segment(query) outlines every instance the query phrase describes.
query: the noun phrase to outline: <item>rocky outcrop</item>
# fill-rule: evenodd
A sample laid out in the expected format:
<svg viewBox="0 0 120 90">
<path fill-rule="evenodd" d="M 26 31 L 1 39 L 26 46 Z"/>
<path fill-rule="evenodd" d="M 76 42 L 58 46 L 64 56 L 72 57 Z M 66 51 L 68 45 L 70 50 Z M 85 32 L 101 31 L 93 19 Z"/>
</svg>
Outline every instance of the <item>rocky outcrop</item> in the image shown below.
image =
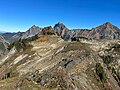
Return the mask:
<svg viewBox="0 0 120 90">
<path fill-rule="evenodd" d="M 52 27 L 50 26 L 46 27 L 45 26 L 42 30 L 42 34 L 45 35 L 56 35 L 56 33 Z"/>
</svg>

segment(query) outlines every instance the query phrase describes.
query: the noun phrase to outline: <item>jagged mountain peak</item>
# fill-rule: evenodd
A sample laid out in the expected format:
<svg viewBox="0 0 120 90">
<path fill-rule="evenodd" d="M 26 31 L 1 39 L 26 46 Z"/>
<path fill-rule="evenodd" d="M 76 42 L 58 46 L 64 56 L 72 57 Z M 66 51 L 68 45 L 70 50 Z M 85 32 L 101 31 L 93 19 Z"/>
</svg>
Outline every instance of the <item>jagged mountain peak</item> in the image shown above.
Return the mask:
<svg viewBox="0 0 120 90">
<path fill-rule="evenodd" d="M 89 38 L 94 39 L 119 39 L 120 37 L 119 38 L 120 33 L 120 29 L 117 27 L 113 25 L 109 22 L 108 22 L 104 23 L 104 24 L 92 29 L 89 34 Z"/>
<path fill-rule="evenodd" d="M 31 28 L 24 33 L 23 33 L 21 38 L 24 39 L 34 36 L 42 31 L 42 28 L 37 27 L 39 26 L 33 25 Z"/>
<path fill-rule="evenodd" d="M 59 23 L 55 24 L 54 28 L 58 27 L 65 28 L 65 27 L 68 28 L 61 22 L 57 22 Z"/>
<path fill-rule="evenodd" d="M 104 24 L 99 26 L 95 28 L 96 30 L 96 28 L 100 30 L 106 29 L 107 30 L 116 30 L 114 29 L 118 30 L 119 28 L 109 22 L 105 22 Z"/>
<path fill-rule="evenodd" d="M 37 28 L 39 26 L 34 25 L 30 28 Z"/>
<path fill-rule="evenodd" d="M 64 37 L 64 36 L 68 30 L 68 29 L 63 23 L 59 22 L 56 24 L 55 23 L 54 29 L 58 35 Z"/>
<path fill-rule="evenodd" d="M 39 28 L 39 26 L 33 25 L 32 27 L 31 25 L 31 29 L 30 27 L 28 31 L 30 30 L 34 30 L 38 28 Z"/>
<path fill-rule="evenodd" d="M 104 25 L 113 25 L 109 22 L 105 22 Z"/>
<path fill-rule="evenodd" d="M 58 22 L 57 24 L 64 24 L 62 22 Z"/>
<path fill-rule="evenodd" d="M 103 24 L 104 27 L 109 29 L 113 29 L 111 28 L 117 27 L 115 26 L 109 22 L 107 22 Z"/>
</svg>

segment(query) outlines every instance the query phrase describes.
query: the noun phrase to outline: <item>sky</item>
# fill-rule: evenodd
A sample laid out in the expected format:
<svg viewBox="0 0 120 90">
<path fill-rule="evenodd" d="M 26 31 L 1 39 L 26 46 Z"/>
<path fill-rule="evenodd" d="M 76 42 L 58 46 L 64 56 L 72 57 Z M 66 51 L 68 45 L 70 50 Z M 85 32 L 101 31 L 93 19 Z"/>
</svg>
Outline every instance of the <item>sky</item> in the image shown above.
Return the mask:
<svg viewBox="0 0 120 90">
<path fill-rule="evenodd" d="M 110 22 L 120 28 L 120 0 L 0 0 L 0 31 L 12 32 L 25 31 L 29 29 L 32 25 L 36 25 L 40 27 L 51 26 L 49 25 L 53 26 L 57 23 L 60 22 L 64 23 L 69 29 L 78 28 L 87 28 L 89 29 L 97 26 L 102 24 L 106 22 Z"/>
</svg>

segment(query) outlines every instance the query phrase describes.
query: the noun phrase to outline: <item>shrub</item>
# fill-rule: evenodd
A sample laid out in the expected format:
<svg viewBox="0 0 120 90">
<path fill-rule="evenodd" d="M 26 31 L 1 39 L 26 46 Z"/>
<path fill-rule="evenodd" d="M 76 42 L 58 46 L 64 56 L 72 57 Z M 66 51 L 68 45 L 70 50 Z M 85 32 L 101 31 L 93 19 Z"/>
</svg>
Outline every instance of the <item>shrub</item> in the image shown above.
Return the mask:
<svg viewBox="0 0 120 90">
<path fill-rule="evenodd" d="M 39 39 L 36 40 L 36 42 L 43 42 L 48 41 L 49 37 L 48 39 L 48 36 L 44 35 L 46 36 L 40 36 Z"/>
<path fill-rule="evenodd" d="M 114 58 L 113 57 L 108 55 L 109 56 L 102 56 L 103 62 L 107 65 L 113 62 Z"/>
<path fill-rule="evenodd" d="M 43 35 L 55 35 L 56 34 L 54 30 L 53 30 L 51 26 L 43 28 L 42 33 L 43 31 Z"/>
<path fill-rule="evenodd" d="M 17 71 L 13 72 L 14 71 L 10 71 L 6 73 L 2 78 L 2 80 L 10 78 L 15 77 L 19 75 Z"/>
<path fill-rule="evenodd" d="M 97 63 L 96 66 L 96 72 L 102 82 L 105 82 L 106 80 L 106 75 L 102 66 L 100 63 Z"/>
<path fill-rule="evenodd" d="M 9 45 L 7 49 L 10 50 L 14 47 L 14 43 L 13 43 Z"/>
<path fill-rule="evenodd" d="M 55 35 L 55 31 L 53 30 L 49 31 L 48 30 L 47 35 Z"/>
</svg>

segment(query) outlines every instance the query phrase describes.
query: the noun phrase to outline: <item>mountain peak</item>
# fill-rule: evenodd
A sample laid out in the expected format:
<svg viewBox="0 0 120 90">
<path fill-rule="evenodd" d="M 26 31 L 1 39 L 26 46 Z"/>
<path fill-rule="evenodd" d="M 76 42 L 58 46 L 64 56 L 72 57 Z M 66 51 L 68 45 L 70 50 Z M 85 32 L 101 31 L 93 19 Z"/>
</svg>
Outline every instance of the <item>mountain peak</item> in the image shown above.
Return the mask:
<svg viewBox="0 0 120 90">
<path fill-rule="evenodd" d="M 62 22 L 58 22 L 57 24 L 64 24 Z"/>
<path fill-rule="evenodd" d="M 63 23 L 59 22 L 56 24 L 55 23 L 54 29 L 58 35 L 63 37 L 66 33 L 68 29 Z"/>
<path fill-rule="evenodd" d="M 34 25 L 30 28 L 36 28 L 38 26 Z"/>
<path fill-rule="evenodd" d="M 55 24 L 54 28 L 55 27 L 67 27 L 61 22 L 57 22 L 59 23 Z"/>
<path fill-rule="evenodd" d="M 105 22 L 105 24 L 112 24 L 109 22 Z"/>
<path fill-rule="evenodd" d="M 109 22 L 107 22 L 103 24 L 103 26 L 109 29 L 113 29 L 115 26 Z"/>
<path fill-rule="evenodd" d="M 32 26 L 32 27 L 27 30 L 27 31 L 22 34 L 21 39 L 25 39 L 36 35 L 39 33 L 41 33 L 42 29 L 35 25 Z"/>
<path fill-rule="evenodd" d="M 63 24 L 65 23 L 59 22 L 56 24 L 54 25 L 56 26 L 58 26 L 67 27 Z"/>
<path fill-rule="evenodd" d="M 91 32 L 89 34 L 90 38 L 95 39 L 120 39 L 119 35 L 120 31 L 120 29 L 117 27 L 113 25 L 109 22 L 108 22 L 104 23 L 104 24 L 97 27 L 91 30 Z"/>
<path fill-rule="evenodd" d="M 103 24 L 106 28 L 111 28 L 113 25 L 109 22 L 107 22 Z"/>
</svg>

